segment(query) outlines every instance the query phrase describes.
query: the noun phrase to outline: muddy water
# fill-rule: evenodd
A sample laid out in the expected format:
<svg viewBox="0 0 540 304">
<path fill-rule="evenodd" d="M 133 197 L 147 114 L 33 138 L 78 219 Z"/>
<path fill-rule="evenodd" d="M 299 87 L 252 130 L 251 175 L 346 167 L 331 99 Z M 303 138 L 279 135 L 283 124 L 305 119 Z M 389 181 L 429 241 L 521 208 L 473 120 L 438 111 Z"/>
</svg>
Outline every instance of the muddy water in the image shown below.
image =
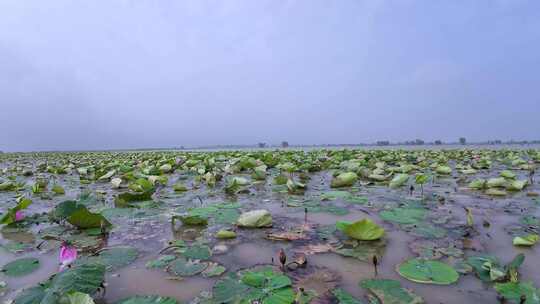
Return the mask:
<svg viewBox="0 0 540 304">
<path fill-rule="evenodd" d="M 225 253 L 215 254 L 211 260 L 221 263 L 231 272 L 261 264 L 269 264 L 277 260 L 277 252 L 283 248 L 290 256 L 304 245 L 305 241 L 282 242 L 264 239 L 267 231 L 281 231 L 307 224 L 311 227 L 334 225 L 338 220 L 352 221 L 369 217 L 386 229 L 387 244 L 376 277 L 399 280 L 403 286 L 412 290 L 428 303 L 469 303 L 484 304 L 497 302 L 497 295 L 491 287 L 484 284 L 472 274 L 461 275 L 458 283 L 450 286 L 438 286 L 413 283 L 400 277 L 395 270 L 396 265 L 416 255 L 408 248 L 419 236 L 401 230 L 398 226 L 381 220 L 377 212 L 388 203 L 396 204 L 405 200 L 419 200 L 419 194 L 409 197 L 406 190 L 391 190 L 383 186 L 364 186 L 354 189 L 356 195 L 366 196 L 370 202 L 365 205 L 352 205 L 339 199 L 325 203 L 348 209 L 348 214 L 338 215 L 326 212 L 309 212 L 306 218 L 302 208 L 292 208 L 285 206 L 290 199 L 303 201 L 321 191 L 329 191 L 328 174 L 315 174 L 308 185 L 310 190 L 303 196 L 290 196 L 284 193 L 273 192 L 269 184 L 254 186 L 251 194 L 228 197 L 217 191 L 202 188 L 183 195 L 176 194 L 167 189 L 161 191 L 159 200 L 163 203 L 158 215 L 141 218 L 117 218 L 113 221 L 116 227 L 109 238 L 108 246 L 121 245 L 130 245 L 139 249 L 139 257 L 135 263 L 107 274 L 105 292 L 100 303 L 113 303 L 128 296 L 154 294 L 171 297 L 187 303 L 202 292 L 210 291 L 217 279 L 207 279 L 197 276 L 179 280 L 162 270 L 145 268 L 146 262 L 158 258 L 160 249 L 164 248 L 170 240 L 187 238 L 185 229 L 171 226 L 170 219 L 171 211 L 179 212 L 191 207 L 201 206 L 195 195 L 201 195 L 204 206 L 215 202 L 236 201 L 242 205 L 241 210 L 268 209 L 273 215 L 275 223 L 273 229 L 238 230 L 238 239 L 219 242 L 211 237 L 220 227 L 230 227 L 230 225 L 218 225 L 196 232 L 194 238 L 209 239 L 209 247 L 226 246 Z M 518 223 L 521 216 L 528 214 L 540 215 L 538 205 L 523 192 L 498 200 L 465 190 L 452 179 L 441 179 L 434 184 L 426 186 L 425 197 L 444 196 L 446 202 L 440 203 L 435 200 L 426 200 L 438 215 L 450 215 L 458 222 L 465 222 L 464 206 L 472 207 L 478 234 L 473 238 L 481 244 L 476 250 L 497 256 L 504 262 L 508 262 L 518 253 L 524 253 L 526 258 L 520 272 L 523 281 L 533 281 L 537 287 L 540 283 L 540 272 L 537 264 L 540 259 L 540 246 L 529 248 L 517 248 L 512 245 L 512 236 L 504 229 L 509 225 Z M 308 265 L 328 269 L 339 276 L 337 285 L 355 296 L 362 298 L 366 292 L 357 285 L 361 280 L 375 277 L 373 266 L 369 263 L 331 253 L 308 255 Z M 0 265 L 18 258 L 30 256 L 40 257 L 41 267 L 31 275 L 18 278 L 2 278 L 11 288 L 3 298 L 10 299 L 22 288 L 34 285 L 46 279 L 58 270 L 57 247 L 50 245 L 50 250 L 32 250 L 25 253 L 13 254 L 0 249 Z M 84 187 L 93 190 L 104 190 L 105 196 L 100 208 L 111 207 L 116 191 L 103 184 Z M 81 191 L 80 186 L 65 180 L 59 180 L 68 190 L 66 195 L 53 198 L 54 203 L 76 197 Z M 30 211 L 40 212 L 49 210 L 53 204 L 51 200 L 35 199 Z M 2 238 L 3 242 L 12 239 L 35 244 L 31 234 L 11 235 L 5 233 Z M 540 191 L 539 184 L 528 187 L 527 191 Z M 467 249 L 466 256 L 474 255 L 478 253 Z M 3 194 L 1 199 L 8 200 L 13 198 Z M 484 220 L 489 222 L 489 227 L 481 226 Z"/>
</svg>

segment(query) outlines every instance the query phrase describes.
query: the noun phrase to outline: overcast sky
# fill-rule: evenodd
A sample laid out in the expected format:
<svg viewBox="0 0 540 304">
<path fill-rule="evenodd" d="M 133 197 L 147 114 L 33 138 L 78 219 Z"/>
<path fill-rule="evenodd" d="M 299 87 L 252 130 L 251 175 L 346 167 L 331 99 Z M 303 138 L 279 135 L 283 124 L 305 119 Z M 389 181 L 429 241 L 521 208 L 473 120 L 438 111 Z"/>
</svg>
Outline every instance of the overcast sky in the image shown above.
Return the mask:
<svg viewBox="0 0 540 304">
<path fill-rule="evenodd" d="M 469 141 L 493 139 L 540 139 L 540 1 L 502 0 L 333 1 L 227 0 L 220 1 L 126 0 L 120 1 L 0 0 L 0 150 L 11 151 L 191 146 L 214 144 L 250 144 L 262 141 L 273 143 L 288 140 L 291 144 L 371 142 L 384 139 L 394 141 L 414 139 L 455 141 L 464 135 Z"/>
</svg>

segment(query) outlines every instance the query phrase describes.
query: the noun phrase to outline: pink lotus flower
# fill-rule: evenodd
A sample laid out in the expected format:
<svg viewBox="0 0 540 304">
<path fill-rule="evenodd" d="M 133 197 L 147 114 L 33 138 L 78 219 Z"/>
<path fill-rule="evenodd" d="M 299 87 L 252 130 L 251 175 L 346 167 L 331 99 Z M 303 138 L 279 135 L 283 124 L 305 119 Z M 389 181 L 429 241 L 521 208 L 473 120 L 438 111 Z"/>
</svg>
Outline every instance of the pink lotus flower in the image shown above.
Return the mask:
<svg viewBox="0 0 540 304">
<path fill-rule="evenodd" d="M 71 246 L 64 242 L 61 247 L 60 250 L 59 261 L 60 259 L 60 271 L 64 270 L 66 268 L 77 259 L 77 250 L 76 248 Z"/>
<path fill-rule="evenodd" d="M 17 222 L 22 220 L 26 217 L 25 216 L 22 210 L 18 210 L 17 212 L 16 210 L 15 217 L 15 222 Z"/>
</svg>

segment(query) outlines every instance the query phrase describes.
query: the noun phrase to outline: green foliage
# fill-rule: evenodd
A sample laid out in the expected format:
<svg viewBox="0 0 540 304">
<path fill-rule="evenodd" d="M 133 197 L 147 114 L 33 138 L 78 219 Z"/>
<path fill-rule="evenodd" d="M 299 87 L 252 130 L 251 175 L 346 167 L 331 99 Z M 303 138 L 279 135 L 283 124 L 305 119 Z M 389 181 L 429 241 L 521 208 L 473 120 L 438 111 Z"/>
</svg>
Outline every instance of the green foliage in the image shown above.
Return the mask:
<svg viewBox="0 0 540 304">
<path fill-rule="evenodd" d="M 23 258 L 10 262 L 3 266 L 1 271 L 7 276 L 12 276 L 14 277 L 19 276 L 23 276 L 31 273 L 38 269 L 40 265 L 39 260 L 35 258 Z"/>
<path fill-rule="evenodd" d="M 456 282 L 459 278 L 459 274 L 450 266 L 444 263 L 437 261 L 416 258 L 407 261 L 399 265 L 397 268 L 398 273 L 405 278 L 411 281 L 419 283 L 443 285 L 448 285 Z"/>
</svg>

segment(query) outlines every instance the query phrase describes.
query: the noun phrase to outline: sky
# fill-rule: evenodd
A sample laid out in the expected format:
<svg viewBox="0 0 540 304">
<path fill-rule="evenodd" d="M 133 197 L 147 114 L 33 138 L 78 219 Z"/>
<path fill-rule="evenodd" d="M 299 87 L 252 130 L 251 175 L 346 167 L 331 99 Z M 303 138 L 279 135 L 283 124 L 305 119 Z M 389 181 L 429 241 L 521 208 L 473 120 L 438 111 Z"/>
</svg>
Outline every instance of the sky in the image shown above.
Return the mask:
<svg viewBox="0 0 540 304">
<path fill-rule="evenodd" d="M 540 1 L 510 0 L 375 0 L 297 1 L 275 0 L 178 1 L 110 0 L 75 1 L 71 0 L 0 0 L 0 151 L 14 151 L 146 148 L 234 144 L 279 143 L 286 139 L 290 144 L 367 143 L 379 140 L 402 141 L 415 139 L 453 141 L 463 136 L 469 141 L 521 139 L 540 139 Z"/>
</svg>

